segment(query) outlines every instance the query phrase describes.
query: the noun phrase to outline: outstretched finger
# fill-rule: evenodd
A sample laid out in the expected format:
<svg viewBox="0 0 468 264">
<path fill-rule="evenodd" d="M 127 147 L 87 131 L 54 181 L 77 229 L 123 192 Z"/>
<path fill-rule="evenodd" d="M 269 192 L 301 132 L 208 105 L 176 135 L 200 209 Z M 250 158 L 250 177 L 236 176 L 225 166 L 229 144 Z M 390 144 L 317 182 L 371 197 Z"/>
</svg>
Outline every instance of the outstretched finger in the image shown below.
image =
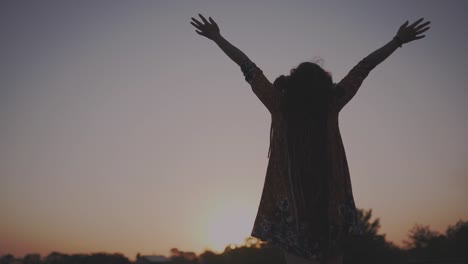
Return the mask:
<svg viewBox="0 0 468 264">
<path fill-rule="evenodd" d="M 415 30 L 419 30 L 419 29 L 423 28 L 431 23 L 432 22 L 428 21 L 424 23 L 419 25 L 414 28 Z"/>
<path fill-rule="evenodd" d="M 204 36 L 204 35 L 201 31 L 195 30 L 197 34 L 198 33 L 200 35 Z"/>
<path fill-rule="evenodd" d="M 409 21 L 407 21 L 399 27 L 401 28 L 399 29 L 402 29 L 406 27 L 408 25 Z"/>
<path fill-rule="evenodd" d="M 209 16 L 209 20 L 212 24 L 217 25 L 215 21 L 210 17 Z"/>
<path fill-rule="evenodd" d="M 202 30 L 201 27 L 192 22 L 190 22 L 193 26 L 200 30 Z"/>
<path fill-rule="evenodd" d="M 202 27 L 203 25 L 201 22 L 192 17 L 192 19 L 198 26 Z"/>
<path fill-rule="evenodd" d="M 209 23 L 200 13 L 199 15 L 205 24 L 209 24 Z"/>
<path fill-rule="evenodd" d="M 418 35 L 428 30 L 429 29 L 431 28 L 429 27 L 425 27 L 427 28 L 424 28 L 420 30 L 419 30 L 415 33 Z"/>
<path fill-rule="evenodd" d="M 409 26 L 407 27 L 412 28 L 413 28 L 423 20 L 425 18 L 421 18 L 419 19 Z"/>
<path fill-rule="evenodd" d="M 415 40 L 420 39 L 425 37 L 425 35 L 420 35 L 422 36 L 418 36 L 413 39 Z"/>
</svg>

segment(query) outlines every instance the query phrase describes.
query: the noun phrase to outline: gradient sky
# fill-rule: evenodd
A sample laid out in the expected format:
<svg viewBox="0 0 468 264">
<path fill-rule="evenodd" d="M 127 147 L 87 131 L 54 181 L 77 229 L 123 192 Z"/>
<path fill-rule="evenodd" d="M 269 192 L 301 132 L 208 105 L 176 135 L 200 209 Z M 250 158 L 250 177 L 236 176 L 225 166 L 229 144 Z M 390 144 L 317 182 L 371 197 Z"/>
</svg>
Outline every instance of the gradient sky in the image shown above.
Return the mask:
<svg viewBox="0 0 468 264">
<path fill-rule="evenodd" d="M 0 5 L 0 71 L 0 213 L 0 254 L 12 253 L 18 256 L 34 252 L 46 255 L 53 251 L 65 253 L 121 252 L 133 259 L 136 253 L 168 255 L 170 247 L 200 253 L 206 248 L 221 250 L 227 243 L 241 243 L 250 233 L 259 203 L 267 165 L 270 116 L 244 79 L 239 67 L 212 42 L 196 33 L 189 19 L 199 13 L 213 17 L 225 38 L 242 50 L 260 67 L 271 81 L 300 63 L 318 56 L 337 82 L 361 59 L 391 39 L 402 23 L 424 17 L 433 22 L 426 38 L 404 45 L 369 75 L 355 97 L 340 113 L 340 127 L 349 163 L 356 206 L 373 210 L 374 217 L 379 217 L 387 239 L 399 245 L 416 222 L 442 232 L 459 219 L 468 219 L 468 117 L 466 28 L 468 1 L 213 1 L 3 1 Z"/>
</svg>

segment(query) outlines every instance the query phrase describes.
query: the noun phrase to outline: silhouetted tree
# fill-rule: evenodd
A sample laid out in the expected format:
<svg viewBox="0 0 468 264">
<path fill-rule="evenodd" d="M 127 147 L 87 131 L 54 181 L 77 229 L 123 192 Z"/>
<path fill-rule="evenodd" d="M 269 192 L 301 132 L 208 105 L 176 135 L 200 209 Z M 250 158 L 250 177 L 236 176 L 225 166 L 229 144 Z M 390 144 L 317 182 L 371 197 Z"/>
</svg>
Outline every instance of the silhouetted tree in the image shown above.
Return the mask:
<svg viewBox="0 0 468 264">
<path fill-rule="evenodd" d="M 448 250 L 451 257 L 457 257 L 464 258 L 468 259 L 468 221 L 459 220 L 455 225 L 448 227 L 446 232 L 447 242 L 447 247 L 451 250 Z"/>
<path fill-rule="evenodd" d="M 430 229 L 428 225 L 415 224 L 408 234 L 408 240 L 403 241 L 411 260 L 412 259 L 422 260 L 429 259 L 443 259 L 462 258 L 468 260 L 468 221 L 459 220 L 455 225 L 448 227 L 445 234 L 442 234 L 436 231 Z"/>
<path fill-rule="evenodd" d="M 25 255 L 22 261 L 23 264 L 39 264 L 41 263 L 41 259 L 40 254 L 29 254 Z"/>
<path fill-rule="evenodd" d="M 10 254 L 7 254 L 3 256 L 0 259 L 0 264 L 8 264 L 14 260 L 15 259 L 14 255 Z"/>
<path fill-rule="evenodd" d="M 366 211 L 362 209 L 358 209 L 359 221 L 363 228 L 363 235 L 350 237 L 345 241 L 344 264 L 351 264 L 358 263 L 362 264 L 371 263 L 401 263 L 405 256 L 402 250 L 391 242 L 387 242 L 385 238 L 385 234 L 377 234 L 380 227 L 380 219 L 378 218 L 371 220 L 372 216 L 372 208 Z"/>
<path fill-rule="evenodd" d="M 68 255 L 57 252 L 53 251 L 55 252 L 52 252 L 44 258 L 44 263 L 49 264 L 67 264 L 67 261 Z"/>
<path fill-rule="evenodd" d="M 89 257 L 89 255 L 85 254 L 75 254 L 68 256 L 66 262 L 68 264 L 79 264 L 86 263 L 86 262 Z"/>
<path fill-rule="evenodd" d="M 408 236 L 409 239 L 404 241 L 404 245 L 405 244 L 407 248 L 419 249 L 423 249 L 429 247 L 433 240 L 442 235 L 436 231 L 431 230 L 429 226 L 425 226 L 420 224 L 415 224 L 411 230 L 409 231 Z"/>
<path fill-rule="evenodd" d="M 245 245 L 233 248 L 227 247 L 223 254 L 227 263 L 232 264 L 285 264 L 284 254 L 282 250 L 274 246 L 272 246 L 267 243 L 263 243 L 260 247 L 254 247 Z"/>
<path fill-rule="evenodd" d="M 224 264 L 226 263 L 225 259 L 223 255 L 214 253 L 214 252 L 209 250 L 205 250 L 204 252 L 199 255 L 200 264 Z"/>
<path fill-rule="evenodd" d="M 198 262 L 198 258 L 196 254 L 194 252 L 188 251 L 182 251 L 177 248 L 171 248 L 170 251 L 171 253 L 170 258 L 173 262 L 174 264 L 181 263 L 194 263 Z"/>
</svg>

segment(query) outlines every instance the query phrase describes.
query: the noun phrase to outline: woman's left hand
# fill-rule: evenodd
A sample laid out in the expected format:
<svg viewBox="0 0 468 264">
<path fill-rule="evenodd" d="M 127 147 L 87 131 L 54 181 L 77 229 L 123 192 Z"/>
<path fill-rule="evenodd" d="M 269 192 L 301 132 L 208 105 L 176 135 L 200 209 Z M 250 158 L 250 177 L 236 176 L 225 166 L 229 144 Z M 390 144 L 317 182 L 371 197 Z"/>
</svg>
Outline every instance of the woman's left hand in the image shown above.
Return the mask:
<svg viewBox="0 0 468 264">
<path fill-rule="evenodd" d="M 205 24 L 202 23 L 192 17 L 192 20 L 195 22 L 190 22 L 193 26 L 197 28 L 196 33 L 203 36 L 207 37 L 209 39 L 213 40 L 220 36 L 220 31 L 218 26 L 214 20 L 210 17 L 209 16 L 209 21 L 204 18 L 200 13 L 199 15 L 200 17 Z"/>
<path fill-rule="evenodd" d="M 430 20 L 422 24 L 418 25 L 425 18 L 420 18 L 420 19 L 408 26 L 408 21 L 407 21 L 402 25 L 400 27 L 398 31 L 396 36 L 400 39 L 402 43 L 407 43 L 415 40 L 420 39 L 425 37 L 425 35 L 419 35 L 429 29 L 430 29 L 430 27 L 426 27 L 430 24 Z"/>
</svg>

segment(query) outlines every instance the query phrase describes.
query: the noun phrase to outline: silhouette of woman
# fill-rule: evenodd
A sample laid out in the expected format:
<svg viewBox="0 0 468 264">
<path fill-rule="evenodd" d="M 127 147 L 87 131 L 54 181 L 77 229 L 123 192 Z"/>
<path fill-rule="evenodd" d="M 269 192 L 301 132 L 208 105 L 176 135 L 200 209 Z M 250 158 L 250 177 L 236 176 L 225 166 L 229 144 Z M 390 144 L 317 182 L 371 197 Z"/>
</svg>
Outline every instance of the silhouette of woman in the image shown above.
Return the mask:
<svg viewBox="0 0 468 264">
<path fill-rule="evenodd" d="M 196 33 L 214 41 L 239 67 L 253 91 L 271 114 L 270 142 L 269 159 L 262 194 L 251 235 L 283 250 L 287 264 L 314 263 L 342 263 L 344 246 L 344 242 L 350 235 L 358 235 L 362 233 L 353 196 L 348 165 L 338 123 L 338 114 L 342 109 L 354 96 L 369 72 L 404 44 L 424 37 L 421 33 L 427 31 L 430 22 L 421 23 L 422 18 L 409 25 L 408 21 L 401 25 L 393 39 L 357 63 L 339 83 L 333 83 L 331 75 L 314 62 L 303 62 L 287 76 L 281 75 L 272 83 L 266 78 L 261 69 L 242 52 L 226 40 L 220 33 L 219 27 L 210 16 L 208 20 L 200 14 L 201 22 L 192 17 L 191 24 L 197 29 Z"/>
</svg>

